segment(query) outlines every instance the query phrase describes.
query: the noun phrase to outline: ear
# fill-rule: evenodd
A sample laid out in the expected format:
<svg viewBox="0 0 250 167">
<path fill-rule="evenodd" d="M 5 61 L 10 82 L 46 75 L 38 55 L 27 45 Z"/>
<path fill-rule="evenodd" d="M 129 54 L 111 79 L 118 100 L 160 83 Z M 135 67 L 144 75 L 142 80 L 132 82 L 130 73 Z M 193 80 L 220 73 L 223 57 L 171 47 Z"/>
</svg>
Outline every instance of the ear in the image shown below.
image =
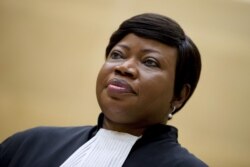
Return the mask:
<svg viewBox="0 0 250 167">
<path fill-rule="evenodd" d="M 177 109 L 181 107 L 189 97 L 190 96 L 191 88 L 190 84 L 184 84 L 184 86 L 182 88 L 180 95 L 178 97 L 174 97 L 172 103 L 171 102 L 172 107 L 175 106 L 176 108 Z"/>
</svg>

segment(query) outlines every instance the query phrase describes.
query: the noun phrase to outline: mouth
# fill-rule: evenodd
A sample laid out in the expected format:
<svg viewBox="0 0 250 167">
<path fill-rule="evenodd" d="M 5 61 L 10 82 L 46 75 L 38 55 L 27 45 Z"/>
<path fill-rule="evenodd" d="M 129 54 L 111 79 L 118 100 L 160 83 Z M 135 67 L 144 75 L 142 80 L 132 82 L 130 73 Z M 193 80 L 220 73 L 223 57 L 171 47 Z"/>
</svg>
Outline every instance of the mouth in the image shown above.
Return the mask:
<svg viewBox="0 0 250 167">
<path fill-rule="evenodd" d="M 136 94 L 136 93 L 130 84 L 126 81 L 122 79 L 114 78 L 108 81 L 108 83 L 107 88 L 108 92 L 110 95 L 125 94 Z"/>
</svg>

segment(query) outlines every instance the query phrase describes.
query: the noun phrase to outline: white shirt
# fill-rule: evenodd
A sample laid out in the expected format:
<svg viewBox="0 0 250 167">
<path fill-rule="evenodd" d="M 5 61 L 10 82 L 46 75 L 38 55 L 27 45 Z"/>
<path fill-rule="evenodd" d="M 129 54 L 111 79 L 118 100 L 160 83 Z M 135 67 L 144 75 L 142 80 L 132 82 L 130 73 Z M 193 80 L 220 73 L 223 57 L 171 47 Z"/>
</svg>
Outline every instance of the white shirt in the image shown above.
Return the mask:
<svg viewBox="0 0 250 167">
<path fill-rule="evenodd" d="M 131 134 L 113 131 L 105 129 L 100 129 L 94 137 L 84 144 L 71 155 L 60 167 L 121 167 L 126 159 L 130 151 L 135 143 L 140 137 L 131 135 Z"/>
</svg>

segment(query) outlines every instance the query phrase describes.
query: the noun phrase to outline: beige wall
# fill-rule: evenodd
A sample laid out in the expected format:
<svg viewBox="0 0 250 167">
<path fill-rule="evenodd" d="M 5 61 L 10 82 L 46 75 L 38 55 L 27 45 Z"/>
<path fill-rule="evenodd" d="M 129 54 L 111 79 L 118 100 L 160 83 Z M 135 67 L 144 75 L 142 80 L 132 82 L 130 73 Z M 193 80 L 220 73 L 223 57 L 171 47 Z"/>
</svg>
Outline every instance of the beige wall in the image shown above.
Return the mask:
<svg viewBox="0 0 250 167">
<path fill-rule="evenodd" d="M 104 51 L 110 35 L 124 19 L 143 12 L 157 12 L 171 17 L 178 21 L 197 44 L 202 54 L 203 64 L 202 76 L 196 92 L 185 108 L 169 123 L 178 127 L 180 133 L 179 137 L 182 144 L 195 154 L 212 166 L 229 167 L 237 166 L 241 167 L 250 166 L 250 113 L 249 109 L 250 89 L 250 54 L 250 5 L 249 1 L 175 0 L 157 0 L 153 1 L 135 0 L 122 1 L 118 0 L 101 1 L 87 0 L 78 1 L 54 0 L 0 0 L 0 141 L 18 131 L 40 125 L 61 126 L 95 124 L 97 116 L 100 111 L 95 98 L 95 79 L 98 71 L 104 59 Z"/>
</svg>

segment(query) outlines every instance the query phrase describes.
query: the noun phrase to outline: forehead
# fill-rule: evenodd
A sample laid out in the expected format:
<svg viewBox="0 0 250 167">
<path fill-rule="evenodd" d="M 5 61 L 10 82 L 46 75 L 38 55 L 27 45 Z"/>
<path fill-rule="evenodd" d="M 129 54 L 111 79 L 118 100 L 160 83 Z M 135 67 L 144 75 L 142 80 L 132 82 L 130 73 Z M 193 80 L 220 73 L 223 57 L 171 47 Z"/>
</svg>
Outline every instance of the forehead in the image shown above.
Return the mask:
<svg viewBox="0 0 250 167">
<path fill-rule="evenodd" d="M 124 47 L 126 49 L 132 49 L 134 47 L 139 47 L 143 49 L 151 49 L 161 51 L 163 52 L 166 51 L 170 53 L 175 54 L 177 53 L 177 49 L 176 48 L 163 43 L 153 39 L 149 39 L 147 38 L 141 37 L 132 33 L 131 33 L 129 34 L 128 34 L 119 41 L 114 47 Z"/>
</svg>

